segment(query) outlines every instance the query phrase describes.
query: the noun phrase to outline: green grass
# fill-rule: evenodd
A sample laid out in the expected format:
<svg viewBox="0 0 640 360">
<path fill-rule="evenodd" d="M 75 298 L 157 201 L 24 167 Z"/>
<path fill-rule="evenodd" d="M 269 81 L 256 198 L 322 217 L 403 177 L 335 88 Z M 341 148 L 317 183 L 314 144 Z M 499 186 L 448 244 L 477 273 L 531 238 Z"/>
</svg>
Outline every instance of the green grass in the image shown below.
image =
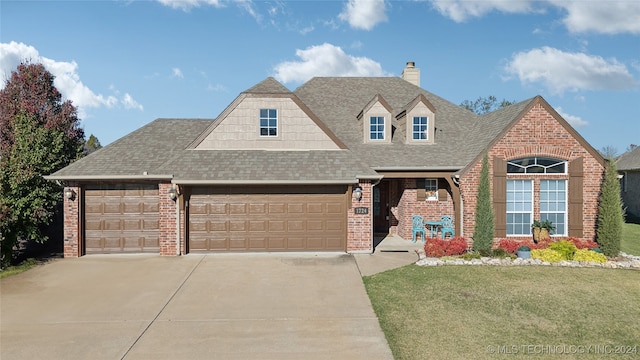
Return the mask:
<svg viewBox="0 0 640 360">
<path fill-rule="evenodd" d="M 621 251 L 633 255 L 640 256 L 640 224 L 627 222 L 623 225 L 622 234 L 621 247 Z"/>
<path fill-rule="evenodd" d="M 412 265 L 363 278 L 374 309 L 396 359 L 465 359 L 558 358 L 569 359 L 582 358 L 586 354 L 539 354 L 541 347 L 527 349 L 527 345 L 546 346 L 550 349 L 560 345 L 573 346 L 610 346 L 623 345 L 636 347 L 636 355 L 596 354 L 593 347 L 589 358 L 610 358 L 621 359 L 638 358 L 640 353 L 640 271 L 591 268 L 467 266 L 422 267 Z"/>
<path fill-rule="evenodd" d="M 39 262 L 35 259 L 31 258 L 26 260 L 20 264 L 15 266 L 10 266 L 0 271 L 0 279 L 3 278 L 21 273 L 26 271 L 30 269 L 39 264 Z"/>
</svg>

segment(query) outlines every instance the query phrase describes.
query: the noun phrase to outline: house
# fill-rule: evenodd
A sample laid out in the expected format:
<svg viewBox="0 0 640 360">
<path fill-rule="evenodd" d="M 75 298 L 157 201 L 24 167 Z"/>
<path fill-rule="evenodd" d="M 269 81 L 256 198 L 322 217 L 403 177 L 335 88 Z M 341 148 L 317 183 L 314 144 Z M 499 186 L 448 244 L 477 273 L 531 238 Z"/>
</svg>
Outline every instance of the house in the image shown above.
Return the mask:
<svg viewBox="0 0 640 360">
<path fill-rule="evenodd" d="M 372 252 L 375 235 L 395 234 L 411 240 L 411 215 L 418 214 L 435 221 L 442 215 L 452 215 L 456 236 L 473 237 L 477 188 L 483 155 L 489 154 L 497 238 L 530 239 L 533 219 L 550 219 L 557 226 L 556 235 L 595 239 L 597 204 L 605 160 L 540 96 L 479 116 L 421 88 L 419 69 L 410 61 L 399 77 L 318 77 L 310 80 L 292 92 L 271 77 L 241 93 L 216 119 L 159 119 L 47 177 L 64 183 L 64 240 L 65 258 L 97 253 L 148 252 L 170 255 L 199 252 L 253 251 L 307 251 Z"/>
<path fill-rule="evenodd" d="M 616 166 L 619 173 L 622 177 L 621 182 L 621 197 L 627 214 L 629 214 L 637 218 L 640 218 L 640 147 L 636 147 L 632 150 L 621 155 L 616 161 Z"/>
</svg>

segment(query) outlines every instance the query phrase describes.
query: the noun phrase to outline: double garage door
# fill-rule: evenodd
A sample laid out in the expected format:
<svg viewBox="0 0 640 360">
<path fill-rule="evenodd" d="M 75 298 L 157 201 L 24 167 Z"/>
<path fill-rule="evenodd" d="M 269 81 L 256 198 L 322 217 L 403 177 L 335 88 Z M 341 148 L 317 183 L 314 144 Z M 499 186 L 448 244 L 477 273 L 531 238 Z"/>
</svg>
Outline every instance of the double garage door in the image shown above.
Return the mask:
<svg viewBox="0 0 640 360">
<path fill-rule="evenodd" d="M 159 222 L 158 189 L 157 184 L 118 184 L 114 185 L 90 185 L 85 187 L 84 194 L 84 217 L 85 254 L 108 253 L 137 253 L 144 252 L 159 253 Z"/>
<path fill-rule="evenodd" d="M 347 211 L 346 186 L 298 186 L 276 187 L 228 187 L 199 187 L 192 189 L 188 205 L 188 246 L 190 252 L 206 251 L 346 251 Z"/>
</svg>

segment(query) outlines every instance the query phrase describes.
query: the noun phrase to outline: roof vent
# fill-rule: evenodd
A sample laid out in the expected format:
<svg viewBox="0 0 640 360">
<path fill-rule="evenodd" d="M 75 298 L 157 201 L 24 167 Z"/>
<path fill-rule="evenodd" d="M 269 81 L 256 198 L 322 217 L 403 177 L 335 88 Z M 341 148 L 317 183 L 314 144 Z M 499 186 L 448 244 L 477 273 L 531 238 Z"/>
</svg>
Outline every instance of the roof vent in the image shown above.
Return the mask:
<svg viewBox="0 0 640 360">
<path fill-rule="evenodd" d="M 420 86 L 420 70 L 417 68 L 415 68 L 415 62 L 410 61 L 406 63 L 406 66 L 404 70 L 403 68 L 402 74 L 402 78 L 407 81 L 417 86 Z"/>
</svg>

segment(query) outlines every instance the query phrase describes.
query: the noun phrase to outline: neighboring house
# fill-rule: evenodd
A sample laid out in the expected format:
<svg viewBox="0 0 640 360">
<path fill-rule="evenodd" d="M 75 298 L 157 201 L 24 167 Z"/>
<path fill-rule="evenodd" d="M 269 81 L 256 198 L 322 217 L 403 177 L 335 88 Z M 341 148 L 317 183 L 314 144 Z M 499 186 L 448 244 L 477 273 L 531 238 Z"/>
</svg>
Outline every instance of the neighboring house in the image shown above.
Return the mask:
<svg viewBox="0 0 640 360">
<path fill-rule="evenodd" d="M 149 252 L 171 255 L 196 252 L 237 251 L 313 251 L 372 252 L 375 235 L 395 234 L 411 240 L 411 216 L 418 213 L 428 220 L 438 220 L 441 215 L 453 215 L 456 236 L 473 237 L 477 188 L 483 155 L 488 151 L 497 238 L 531 239 L 530 225 L 534 219 L 551 219 L 557 227 L 556 235 L 595 239 L 597 204 L 605 160 L 540 96 L 479 116 L 420 88 L 420 71 L 410 62 L 399 77 L 317 77 L 292 92 L 271 77 L 240 94 L 215 120 L 159 119 L 47 177 L 65 182 L 65 257 L 94 253 Z"/>
<path fill-rule="evenodd" d="M 622 175 L 621 184 L 621 196 L 627 213 L 640 218 L 640 146 L 620 156 L 616 161 L 616 165 L 618 172 Z"/>
</svg>

